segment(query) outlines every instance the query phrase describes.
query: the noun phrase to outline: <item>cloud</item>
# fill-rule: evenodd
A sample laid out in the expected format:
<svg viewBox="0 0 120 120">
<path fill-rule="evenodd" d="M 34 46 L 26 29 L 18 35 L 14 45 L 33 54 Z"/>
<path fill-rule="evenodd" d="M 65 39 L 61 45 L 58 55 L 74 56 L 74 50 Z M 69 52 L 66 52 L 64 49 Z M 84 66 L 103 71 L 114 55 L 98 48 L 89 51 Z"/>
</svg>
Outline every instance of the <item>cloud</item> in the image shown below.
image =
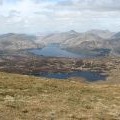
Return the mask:
<svg viewBox="0 0 120 120">
<path fill-rule="evenodd" d="M 64 0 L 66 1 L 61 1 L 57 3 L 57 6 L 62 7 L 70 7 L 74 9 L 83 10 L 90 10 L 95 11 L 93 10 L 102 11 L 120 11 L 120 0 Z"/>
<path fill-rule="evenodd" d="M 21 32 L 23 29 L 23 32 L 33 32 L 48 31 L 46 30 L 53 31 L 62 31 L 66 30 L 73 29 L 80 31 L 84 31 L 93 28 L 108 29 L 116 31 L 120 29 L 120 13 L 119 15 L 120 9 L 120 0 L 0 0 L 0 26 L 2 26 L 2 28 L 0 31 L 2 34 L 3 30 L 7 32 Z M 116 28 L 114 27 L 112 26 L 116 26 Z"/>
<path fill-rule="evenodd" d="M 3 0 L 0 0 L 0 6 L 3 4 Z"/>
</svg>

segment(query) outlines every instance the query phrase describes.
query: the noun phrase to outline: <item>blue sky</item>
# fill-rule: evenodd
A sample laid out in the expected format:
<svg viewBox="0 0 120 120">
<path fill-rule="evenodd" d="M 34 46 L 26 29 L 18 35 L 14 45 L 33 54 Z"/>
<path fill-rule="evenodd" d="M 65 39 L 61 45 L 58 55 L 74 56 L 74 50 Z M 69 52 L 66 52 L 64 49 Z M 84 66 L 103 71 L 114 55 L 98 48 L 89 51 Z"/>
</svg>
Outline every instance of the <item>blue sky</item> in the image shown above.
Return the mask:
<svg viewBox="0 0 120 120">
<path fill-rule="evenodd" d="M 0 0 L 0 34 L 5 33 L 13 32 L 22 33 L 42 33 L 58 31 L 68 31 L 72 29 L 73 29 L 77 31 L 82 32 L 92 29 L 107 29 L 113 31 L 120 31 L 120 0 Z"/>
</svg>

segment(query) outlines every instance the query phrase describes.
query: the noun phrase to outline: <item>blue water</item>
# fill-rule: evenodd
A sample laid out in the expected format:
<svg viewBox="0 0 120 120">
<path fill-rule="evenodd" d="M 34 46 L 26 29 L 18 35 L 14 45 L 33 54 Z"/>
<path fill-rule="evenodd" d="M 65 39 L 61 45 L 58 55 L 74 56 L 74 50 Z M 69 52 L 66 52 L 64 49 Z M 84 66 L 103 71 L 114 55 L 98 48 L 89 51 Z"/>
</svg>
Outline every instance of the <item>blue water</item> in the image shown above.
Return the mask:
<svg viewBox="0 0 120 120">
<path fill-rule="evenodd" d="M 50 44 L 41 49 L 33 49 L 28 51 L 30 52 L 37 55 L 48 57 L 59 57 L 74 58 L 83 58 L 98 57 L 107 55 L 111 52 L 110 51 L 109 49 L 95 49 L 94 48 L 93 53 L 89 53 L 89 50 L 88 53 L 84 53 L 84 51 L 79 51 L 79 53 L 77 53 L 73 52 L 75 53 L 67 51 L 63 49 L 60 49 L 62 48 L 58 45 L 60 44 Z M 96 52 L 96 53 L 94 52 L 95 50 Z"/>
<path fill-rule="evenodd" d="M 76 58 L 85 57 L 83 55 L 72 53 L 62 49 L 60 47 L 58 44 L 51 44 L 41 49 L 36 49 L 30 50 L 30 52 L 35 54 L 38 55 L 48 57 L 63 57 L 72 58 Z"/>
<path fill-rule="evenodd" d="M 67 79 L 73 77 L 80 77 L 84 78 L 88 81 L 89 81 L 93 82 L 92 81 L 105 80 L 106 78 L 106 76 L 104 75 L 102 75 L 99 73 L 87 71 L 72 71 L 74 72 L 64 73 L 60 72 L 62 73 L 56 73 L 42 72 L 34 74 L 34 75 L 48 78 L 64 79 Z"/>
<path fill-rule="evenodd" d="M 72 71 L 74 72 L 62 73 L 64 72 L 59 73 L 55 72 L 57 73 L 42 72 L 36 73 L 33 75 L 44 77 L 51 78 L 62 79 L 66 79 L 72 77 L 80 77 L 84 78 L 88 81 L 92 81 L 105 80 L 106 78 L 106 76 L 104 76 L 99 73 L 87 71 Z M 87 57 L 87 56 L 79 54 L 72 53 L 65 50 L 62 50 L 58 44 L 51 44 L 41 49 L 36 49 L 30 50 L 31 53 L 42 56 L 49 57 L 62 57 L 77 58 L 82 58 Z"/>
</svg>

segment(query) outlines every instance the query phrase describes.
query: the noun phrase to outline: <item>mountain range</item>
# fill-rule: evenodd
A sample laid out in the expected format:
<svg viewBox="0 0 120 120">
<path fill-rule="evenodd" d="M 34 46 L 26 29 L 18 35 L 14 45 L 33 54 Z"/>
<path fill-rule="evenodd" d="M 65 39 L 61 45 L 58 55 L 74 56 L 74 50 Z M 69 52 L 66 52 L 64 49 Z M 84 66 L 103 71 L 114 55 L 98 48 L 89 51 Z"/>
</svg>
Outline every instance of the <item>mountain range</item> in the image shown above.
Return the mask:
<svg viewBox="0 0 120 120">
<path fill-rule="evenodd" d="M 47 35 L 39 36 L 38 34 L 37 36 L 31 35 L 22 34 L 10 33 L 2 35 L 0 35 L 0 50 L 4 51 L 5 50 L 21 50 L 37 48 L 41 48 L 48 45 L 49 44 L 56 43 L 60 45 L 61 49 L 64 49 L 68 51 L 74 52 L 79 54 L 83 53 L 84 54 L 90 54 L 105 53 L 113 55 L 120 55 L 120 32 L 117 33 L 108 31 L 109 30 L 92 30 L 82 33 L 77 32 L 73 30 L 70 30 L 72 31 L 57 33 L 55 33 Z"/>
<path fill-rule="evenodd" d="M 73 52 L 80 54 L 82 53 L 85 54 L 100 54 L 106 52 L 104 53 L 118 55 L 120 54 L 120 33 L 117 33 L 111 32 L 107 30 L 91 30 L 83 33 L 79 33 L 73 30 L 71 30 L 71 31 L 59 33 L 52 34 L 45 36 L 39 38 L 39 35 L 37 38 L 37 42 L 45 45 L 53 43 L 57 43 L 60 44 L 61 48 Z"/>
</svg>

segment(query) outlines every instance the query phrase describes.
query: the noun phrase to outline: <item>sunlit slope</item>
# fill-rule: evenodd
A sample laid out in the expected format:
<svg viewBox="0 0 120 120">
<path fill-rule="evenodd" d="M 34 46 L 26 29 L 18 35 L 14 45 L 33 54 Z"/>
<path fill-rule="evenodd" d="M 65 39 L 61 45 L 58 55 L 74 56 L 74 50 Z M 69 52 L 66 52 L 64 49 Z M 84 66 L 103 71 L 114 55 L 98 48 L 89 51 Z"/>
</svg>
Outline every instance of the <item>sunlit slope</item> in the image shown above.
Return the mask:
<svg viewBox="0 0 120 120">
<path fill-rule="evenodd" d="M 38 78 L 13 74 L 4 73 L 0 73 L 0 120 L 84 120 L 102 120 L 100 119 L 109 120 L 114 120 L 112 119 L 119 120 L 120 118 L 120 113 L 119 115 L 120 107 L 120 86 L 119 84 L 115 85 L 103 84 L 89 84 L 78 81 L 62 80 L 55 80 L 43 78 Z"/>
</svg>

